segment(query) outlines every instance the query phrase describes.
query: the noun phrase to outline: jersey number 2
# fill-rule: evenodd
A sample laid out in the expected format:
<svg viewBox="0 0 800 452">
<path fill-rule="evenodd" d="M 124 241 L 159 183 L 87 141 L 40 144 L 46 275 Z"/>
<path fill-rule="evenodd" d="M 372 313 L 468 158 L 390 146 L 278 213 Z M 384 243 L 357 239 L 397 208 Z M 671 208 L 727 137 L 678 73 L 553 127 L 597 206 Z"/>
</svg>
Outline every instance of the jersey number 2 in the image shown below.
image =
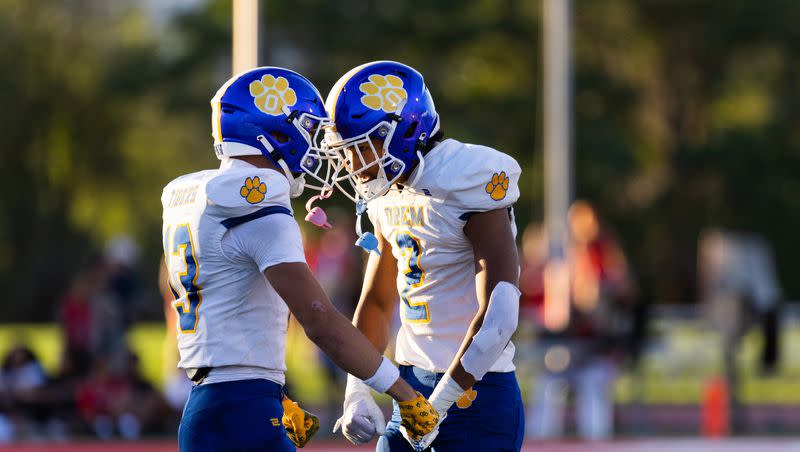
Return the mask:
<svg viewBox="0 0 800 452">
<path fill-rule="evenodd" d="M 199 307 L 202 302 L 201 287 L 197 285 L 198 273 L 198 263 L 194 253 L 194 245 L 192 235 L 188 224 L 182 224 L 175 227 L 170 234 L 169 230 L 165 239 L 171 238 L 168 249 L 165 242 L 166 257 L 169 274 L 168 283 L 175 299 L 173 305 L 178 314 L 180 333 L 185 334 L 195 333 L 199 319 Z M 181 261 L 183 262 L 182 268 L 173 268 L 172 264 Z M 177 290 L 174 281 L 179 281 L 181 291 Z"/>
<path fill-rule="evenodd" d="M 396 235 L 396 242 L 400 250 L 403 257 L 408 257 L 405 262 L 406 266 L 404 270 L 405 278 L 405 285 L 400 294 L 401 299 L 405 305 L 405 318 L 408 322 L 415 323 L 428 323 L 430 319 L 428 304 L 427 302 L 422 302 L 412 303 L 408 297 L 408 291 L 423 284 L 425 277 L 425 273 L 420 264 L 422 249 L 419 240 L 407 232 L 402 232 Z"/>
</svg>

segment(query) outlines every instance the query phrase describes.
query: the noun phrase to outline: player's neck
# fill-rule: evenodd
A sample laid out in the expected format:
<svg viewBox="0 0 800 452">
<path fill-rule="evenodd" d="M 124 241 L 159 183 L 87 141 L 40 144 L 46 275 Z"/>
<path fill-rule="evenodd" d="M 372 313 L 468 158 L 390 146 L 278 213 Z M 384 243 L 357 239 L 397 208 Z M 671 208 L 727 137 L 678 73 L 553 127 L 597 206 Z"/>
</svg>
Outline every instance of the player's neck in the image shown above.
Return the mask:
<svg viewBox="0 0 800 452">
<path fill-rule="evenodd" d="M 246 156 L 235 156 L 231 158 L 240 160 L 257 167 L 262 168 L 270 168 L 282 173 L 279 167 L 273 163 L 270 159 L 264 156 L 254 155 L 248 155 Z"/>
<path fill-rule="evenodd" d="M 412 167 L 410 171 L 407 172 L 399 178 L 397 182 L 395 182 L 395 185 L 398 185 L 405 186 L 407 181 L 409 180 L 414 173 L 418 170 L 420 165 L 420 161 L 416 161 L 418 162 Z"/>
<path fill-rule="evenodd" d="M 395 184 L 396 185 L 405 186 L 407 181 L 412 177 L 417 170 L 422 171 L 422 168 L 419 166 L 424 164 L 422 160 L 427 153 L 435 147 L 441 143 L 441 139 L 437 139 L 434 141 L 430 141 L 424 151 L 422 152 L 422 156 L 411 169 L 411 170 L 404 174 Z M 415 177 L 414 184 L 420 177 Z"/>
<path fill-rule="evenodd" d="M 412 172 L 413 174 L 413 170 L 402 176 L 396 181 L 394 185 L 405 185 L 405 184 L 409 177 Z"/>
</svg>

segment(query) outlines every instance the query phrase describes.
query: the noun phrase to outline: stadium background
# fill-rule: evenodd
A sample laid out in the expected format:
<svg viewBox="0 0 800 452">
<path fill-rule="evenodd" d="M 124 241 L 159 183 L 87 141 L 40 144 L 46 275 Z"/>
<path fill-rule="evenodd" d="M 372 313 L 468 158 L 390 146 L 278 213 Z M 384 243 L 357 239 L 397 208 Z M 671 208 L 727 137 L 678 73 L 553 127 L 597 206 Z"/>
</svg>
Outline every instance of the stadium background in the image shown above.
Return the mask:
<svg viewBox="0 0 800 452">
<path fill-rule="evenodd" d="M 800 4 L 789 0 L 747 2 L 606 0 L 573 2 L 575 196 L 593 202 L 624 249 L 649 320 L 646 334 L 640 339 L 641 359 L 623 369 L 614 386 L 617 438 L 701 435 L 710 382 L 724 371 L 723 341 L 707 320 L 699 295 L 698 240 L 705 229 L 722 228 L 756 234 L 770 244 L 782 290 L 780 360 L 773 372 L 763 373 L 758 363 L 763 340 L 759 331 L 747 331 L 735 357 L 742 377 L 735 388 L 743 417 L 731 434 L 794 436 L 800 417 L 799 313 L 794 303 L 800 291 L 796 260 L 800 247 L 800 156 L 798 76 L 800 72 Z M 64 298 L 81 274 L 118 250 L 130 263 L 131 288 L 118 324 L 146 380 L 162 390 L 169 375 L 164 363 L 165 328 L 157 275 L 160 256 L 160 190 L 174 176 L 216 165 L 210 139 L 208 100 L 230 73 L 231 6 L 229 1 L 0 0 L 0 74 L 2 154 L 0 177 L 0 285 L 6 289 L 0 309 L 0 357 L 19 345 L 31 348 L 50 378 L 58 373 L 64 346 L 61 311 Z M 262 0 L 262 63 L 292 68 L 308 76 L 324 92 L 348 68 L 373 59 L 397 59 L 420 69 L 431 89 L 447 135 L 466 141 L 491 145 L 516 157 L 523 168 L 522 197 L 515 208 L 520 229 L 543 220 L 542 109 L 542 7 L 538 0 L 421 1 L 351 0 Z M 288 355 L 295 397 L 333 418 L 324 362 L 295 328 Z M 527 402 L 537 368 L 533 326 L 522 328 L 518 336 L 520 377 Z M 24 440 L 48 441 L 48 430 L 34 430 Z M 321 241 L 318 231 L 305 227 L 311 249 Z M 169 432 L 148 436 L 171 447 Z M 351 207 L 341 202 L 340 221 L 346 224 Z M 89 431 L 65 439 L 90 440 L 94 435 Z M 356 286 L 361 275 L 357 265 L 349 275 Z M 331 435 L 334 447 L 346 444 Z"/>
</svg>

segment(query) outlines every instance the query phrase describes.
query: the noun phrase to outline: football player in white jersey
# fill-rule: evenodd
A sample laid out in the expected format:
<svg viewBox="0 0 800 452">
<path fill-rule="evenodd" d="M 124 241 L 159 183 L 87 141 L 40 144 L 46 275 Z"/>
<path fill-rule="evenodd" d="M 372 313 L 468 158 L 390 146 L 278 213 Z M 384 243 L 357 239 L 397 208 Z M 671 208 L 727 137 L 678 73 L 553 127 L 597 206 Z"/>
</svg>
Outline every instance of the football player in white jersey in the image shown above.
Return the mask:
<svg viewBox="0 0 800 452">
<path fill-rule="evenodd" d="M 212 100 L 212 131 L 221 167 L 178 177 L 163 189 L 163 245 L 177 317 L 180 366 L 196 384 L 186 404 L 178 433 L 181 452 L 242 450 L 253 451 L 288 451 L 304 445 L 315 430 L 314 419 L 283 396 L 286 330 L 289 312 L 293 312 L 309 337 L 345 370 L 362 378 L 371 387 L 404 402 L 404 424 L 419 437 L 432 431 L 438 419 L 428 402 L 398 376 L 398 370 L 333 307 L 306 265 L 299 228 L 292 215 L 290 199 L 298 196 L 310 177 L 308 186 L 329 192 L 330 166 L 324 151 L 320 150 L 321 128 L 328 120 L 320 94 L 308 80 L 293 71 L 265 66 L 236 75 L 223 85 Z"/>
<path fill-rule="evenodd" d="M 334 179 L 343 192 L 355 201 L 359 219 L 366 210 L 376 234 L 358 232 L 358 244 L 371 252 L 354 323 L 380 351 L 388 346 L 390 324 L 399 299 L 401 324 L 396 340 L 396 356 L 403 377 L 430 400 L 442 420 L 437 437 L 431 435 L 413 444 L 418 451 L 430 446 L 436 451 L 493 451 L 520 450 L 523 433 L 523 408 L 513 365 L 514 347 L 510 340 L 518 321 L 518 262 L 512 205 L 518 198 L 519 165 L 512 157 L 488 147 L 462 143 L 453 139 L 443 139 L 434 103 L 420 73 L 406 65 L 387 60 L 360 65 L 342 76 L 328 95 L 326 106 L 334 124 L 324 138 L 330 152 L 337 155 L 343 172 Z M 368 388 L 358 377 L 350 374 L 341 422 L 344 435 L 354 443 L 363 443 L 384 430 Z M 397 409 L 376 446 L 379 451 L 411 450 L 404 438 Z"/>
</svg>

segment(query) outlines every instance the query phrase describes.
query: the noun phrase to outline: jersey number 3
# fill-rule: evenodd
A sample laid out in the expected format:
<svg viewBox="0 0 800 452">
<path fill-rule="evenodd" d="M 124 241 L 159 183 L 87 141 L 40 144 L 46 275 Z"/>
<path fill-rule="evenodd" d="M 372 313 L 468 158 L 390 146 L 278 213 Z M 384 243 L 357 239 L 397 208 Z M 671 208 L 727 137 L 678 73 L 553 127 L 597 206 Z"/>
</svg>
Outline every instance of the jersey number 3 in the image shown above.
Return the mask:
<svg viewBox="0 0 800 452">
<path fill-rule="evenodd" d="M 412 303 L 408 297 L 408 292 L 412 289 L 422 285 L 425 278 L 425 273 L 420 264 L 422 249 L 419 240 L 415 237 L 406 232 L 402 232 L 396 235 L 396 242 L 403 257 L 408 257 L 405 261 L 406 267 L 404 270 L 405 278 L 405 285 L 400 294 L 401 299 L 405 305 L 404 313 L 406 321 L 413 323 L 428 323 L 430 319 L 428 304 L 427 302 L 422 302 Z"/>
<path fill-rule="evenodd" d="M 188 334 L 195 333 L 199 319 L 199 307 L 202 302 L 201 287 L 197 285 L 198 273 L 198 263 L 194 253 L 194 245 L 192 235 L 188 224 L 182 224 L 168 230 L 165 239 L 165 246 L 167 265 L 169 273 L 168 283 L 175 299 L 173 305 L 177 312 L 179 321 L 179 329 L 182 334 Z M 180 282 L 180 287 L 176 287 L 176 282 Z"/>
</svg>

